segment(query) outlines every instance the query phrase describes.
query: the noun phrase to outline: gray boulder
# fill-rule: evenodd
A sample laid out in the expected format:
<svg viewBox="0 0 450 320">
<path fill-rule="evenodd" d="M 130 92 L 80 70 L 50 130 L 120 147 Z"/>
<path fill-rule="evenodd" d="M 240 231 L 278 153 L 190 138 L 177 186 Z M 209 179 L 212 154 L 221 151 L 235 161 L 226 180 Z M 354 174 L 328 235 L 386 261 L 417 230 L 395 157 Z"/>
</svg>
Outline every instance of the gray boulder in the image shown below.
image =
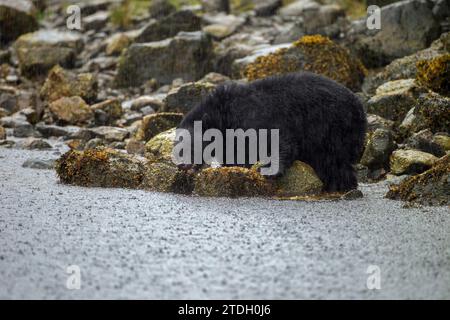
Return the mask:
<svg viewBox="0 0 450 320">
<path fill-rule="evenodd" d="M 146 43 L 136 43 L 132 45 L 122 54 L 119 65 L 116 81 L 117 85 L 122 87 L 133 86 L 138 86 L 151 79 L 155 79 L 162 84 L 170 84 L 175 78 L 181 78 L 187 81 L 194 81 L 199 79 L 211 70 L 212 52 L 212 43 L 210 38 L 203 32 L 180 32 L 176 37 L 167 39 L 162 41 Z"/>
</svg>

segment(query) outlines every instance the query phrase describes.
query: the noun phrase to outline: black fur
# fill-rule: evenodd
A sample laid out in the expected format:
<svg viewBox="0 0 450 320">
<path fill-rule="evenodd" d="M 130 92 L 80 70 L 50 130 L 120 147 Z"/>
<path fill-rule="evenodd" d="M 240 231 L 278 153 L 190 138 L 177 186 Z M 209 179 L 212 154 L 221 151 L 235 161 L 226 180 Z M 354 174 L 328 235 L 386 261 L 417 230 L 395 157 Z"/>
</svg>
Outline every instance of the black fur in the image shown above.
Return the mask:
<svg viewBox="0 0 450 320">
<path fill-rule="evenodd" d="M 357 188 L 357 181 L 353 165 L 359 160 L 363 147 L 367 123 L 362 104 L 352 92 L 343 86 L 325 77 L 305 72 L 272 77 L 256 81 L 249 84 L 231 84 L 220 86 L 185 116 L 179 127 L 191 130 L 194 121 L 203 120 L 203 129 L 216 128 L 224 132 L 225 129 L 272 129 L 276 128 L 280 130 L 280 174 L 284 173 L 294 160 L 300 160 L 312 166 L 325 185 L 324 190 L 329 192 L 350 190 Z"/>
</svg>

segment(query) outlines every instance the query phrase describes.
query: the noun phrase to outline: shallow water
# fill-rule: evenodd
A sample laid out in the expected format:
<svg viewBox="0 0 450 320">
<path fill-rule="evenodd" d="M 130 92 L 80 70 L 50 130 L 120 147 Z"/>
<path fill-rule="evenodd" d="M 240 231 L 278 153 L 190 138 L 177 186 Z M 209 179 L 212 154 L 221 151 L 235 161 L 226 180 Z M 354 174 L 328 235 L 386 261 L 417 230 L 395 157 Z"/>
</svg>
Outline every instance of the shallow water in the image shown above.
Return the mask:
<svg viewBox="0 0 450 320">
<path fill-rule="evenodd" d="M 403 209 L 402 203 L 385 199 L 386 184 L 360 185 L 365 197 L 354 201 L 304 202 L 251 199 L 213 199 L 154 193 L 136 190 L 85 188 L 58 184 L 54 171 L 21 168 L 21 164 L 30 157 L 45 158 L 57 157 L 50 152 L 17 150 L 0 148 L 0 298 L 95 298 L 218 299 L 383 298 L 450 298 L 450 211 L 448 207 Z M 70 265 L 79 266 L 81 274 L 81 290 L 68 290 L 66 268 Z M 381 290 L 367 290 L 367 269 L 371 264 L 380 267 Z"/>
</svg>

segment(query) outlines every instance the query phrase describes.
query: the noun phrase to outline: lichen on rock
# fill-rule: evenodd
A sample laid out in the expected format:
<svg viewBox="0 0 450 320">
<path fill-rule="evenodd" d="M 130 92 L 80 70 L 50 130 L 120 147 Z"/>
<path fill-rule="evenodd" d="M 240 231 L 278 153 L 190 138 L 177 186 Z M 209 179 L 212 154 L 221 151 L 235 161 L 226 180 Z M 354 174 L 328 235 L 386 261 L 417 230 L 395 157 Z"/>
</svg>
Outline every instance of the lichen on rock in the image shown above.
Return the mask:
<svg viewBox="0 0 450 320">
<path fill-rule="evenodd" d="M 176 166 L 166 163 L 150 163 L 146 166 L 141 187 L 144 189 L 160 192 L 166 192 L 182 194 L 191 194 L 194 187 L 194 176 L 193 172 L 180 170 Z"/>
<path fill-rule="evenodd" d="M 425 205 L 448 205 L 450 198 L 450 155 L 446 155 L 437 161 L 432 168 L 420 174 L 408 178 L 399 184 L 391 185 L 387 194 L 386 197 L 390 199 L 400 200 L 417 203 Z"/>
<path fill-rule="evenodd" d="M 244 71 L 244 76 L 250 80 L 254 80 L 274 75 L 300 71 L 308 71 L 324 75 L 344 85 L 353 90 L 360 89 L 362 81 L 367 71 L 360 61 L 356 58 L 352 57 L 346 49 L 336 44 L 328 38 L 320 35 L 313 35 L 311 36 L 304 36 L 297 41 L 290 47 L 280 49 L 274 53 L 259 57 L 254 62 L 247 65 Z"/>
<path fill-rule="evenodd" d="M 421 60 L 417 62 L 417 69 L 418 71 L 416 77 L 419 83 L 432 90 L 439 93 L 447 96 L 450 95 L 450 54 L 445 54 L 430 60 Z"/>
<path fill-rule="evenodd" d="M 71 150 L 64 154 L 56 162 L 56 172 L 62 183 L 92 187 L 110 187 L 137 188 L 141 184 L 145 169 L 144 162 L 139 159 L 112 149 L 106 148 L 95 148 L 82 151 Z"/>
<path fill-rule="evenodd" d="M 220 167 L 218 168 L 207 168 L 201 171 L 195 178 L 195 184 L 194 193 L 200 196 L 213 197 L 245 197 L 268 196 L 273 195 L 273 186 L 267 179 L 255 170 L 239 167 Z"/>
<path fill-rule="evenodd" d="M 322 192 L 323 184 L 314 171 L 312 167 L 307 164 L 300 161 L 295 161 L 292 165 L 286 172 L 283 176 L 277 179 L 276 184 L 277 191 L 276 192 L 277 196 L 284 197 L 289 197 L 309 195 L 318 194 Z"/>
</svg>

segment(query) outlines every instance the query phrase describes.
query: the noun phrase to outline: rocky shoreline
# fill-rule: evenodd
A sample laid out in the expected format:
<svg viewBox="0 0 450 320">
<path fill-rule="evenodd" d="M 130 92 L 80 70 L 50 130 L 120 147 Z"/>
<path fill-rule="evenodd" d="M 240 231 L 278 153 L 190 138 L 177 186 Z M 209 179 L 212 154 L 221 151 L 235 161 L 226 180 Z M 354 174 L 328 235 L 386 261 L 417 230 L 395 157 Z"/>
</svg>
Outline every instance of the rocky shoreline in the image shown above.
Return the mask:
<svg viewBox="0 0 450 320">
<path fill-rule="evenodd" d="M 82 30 L 67 30 L 65 5 L 57 1 L 0 1 L 0 26 L 2 31 L 0 41 L 0 148 L 51 149 L 54 142 L 65 144 L 71 149 L 57 161 L 55 167 L 61 182 L 75 185 L 132 188 L 205 196 L 238 197 L 260 196 L 295 199 L 351 198 L 356 195 L 321 195 L 321 182 L 307 164 L 296 161 L 285 177 L 276 181 L 268 181 L 253 169 L 235 168 L 208 168 L 196 173 L 179 171 L 172 163 L 170 155 L 176 126 L 185 114 L 218 85 L 229 81 L 244 82 L 286 72 L 309 71 L 328 76 L 357 93 L 365 107 L 369 124 L 365 150 L 357 167 L 359 181 L 364 183 L 398 179 L 400 183 L 390 188 L 386 197 L 426 205 L 448 205 L 450 198 L 450 135 L 450 54 L 449 9 L 445 1 L 406 0 L 381 7 L 381 30 L 367 30 L 365 18 L 349 16 L 352 8 L 326 1 L 232 1 L 230 10 L 220 6 L 221 0 L 195 4 L 172 1 L 154 0 L 142 9 L 134 1 L 99 0 L 80 3 Z M 52 167 L 41 163 L 39 167 Z"/>
</svg>

